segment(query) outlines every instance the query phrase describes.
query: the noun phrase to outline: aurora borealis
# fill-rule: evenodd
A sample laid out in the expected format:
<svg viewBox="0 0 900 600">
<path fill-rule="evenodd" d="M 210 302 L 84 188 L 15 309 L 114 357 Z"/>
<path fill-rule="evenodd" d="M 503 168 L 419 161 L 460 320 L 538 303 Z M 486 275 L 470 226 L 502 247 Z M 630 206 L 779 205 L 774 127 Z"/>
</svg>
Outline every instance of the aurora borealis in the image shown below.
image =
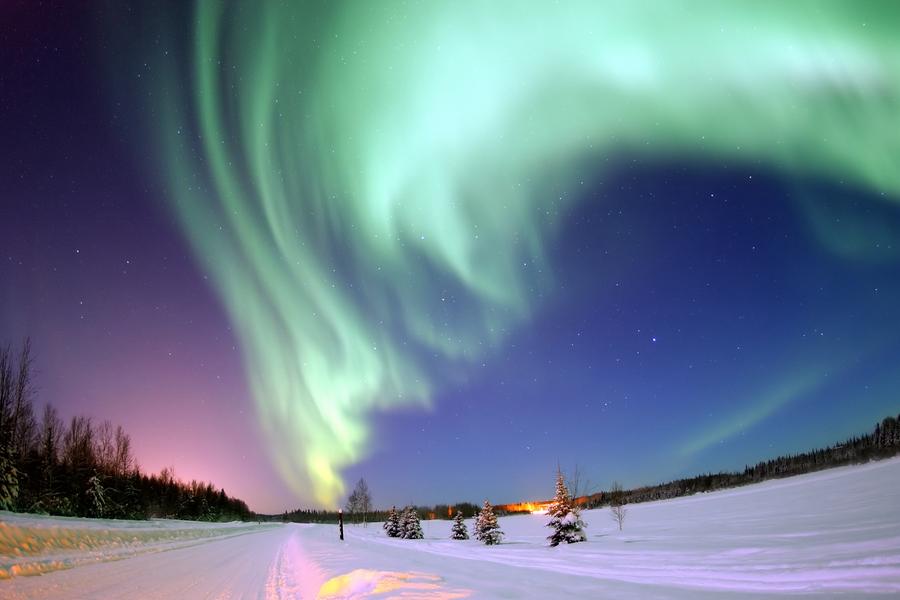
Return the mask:
<svg viewBox="0 0 900 600">
<path fill-rule="evenodd" d="M 538 480 L 558 460 L 590 466 L 591 478 L 646 482 L 694 469 L 730 468 L 780 452 L 832 441 L 896 409 L 897 396 L 900 199 L 900 9 L 890 2 L 572 3 L 199 2 L 161 15 L 152 4 L 110 9 L 93 20 L 98 45 L 82 68 L 97 74 L 117 131 L 152 189 L 141 201 L 172 218 L 216 299 L 196 302 L 225 308 L 269 459 L 300 503 L 339 504 L 347 475 L 372 474 L 386 501 L 407 502 L 507 494 L 516 500 L 540 494 Z M 488 440 L 501 447 L 482 469 L 420 499 L 410 480 L 492 452 Z M 5 299 L 1 315 L 14 333 L 27 333 L 20 307 Z M 488 468 L 505 470 L 526 452 L 533 468 L 513 468 L 508 482 L 488 483 Z M 800 437 L 781 435 L 793 408 L 811 419 Z M 545 421 L 572 412 L 578 423 L 562 429 Z M 9 260 L 10 281 L 26 281 Z"/>
</svg>

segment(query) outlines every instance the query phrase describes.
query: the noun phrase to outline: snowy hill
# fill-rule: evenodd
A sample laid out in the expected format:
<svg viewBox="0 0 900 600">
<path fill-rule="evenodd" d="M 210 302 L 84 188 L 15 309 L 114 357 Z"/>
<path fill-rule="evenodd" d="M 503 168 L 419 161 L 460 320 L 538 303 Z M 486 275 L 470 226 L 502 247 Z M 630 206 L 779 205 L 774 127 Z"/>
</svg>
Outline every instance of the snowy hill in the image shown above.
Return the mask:
<svg viewBox="0 0 900 600">
<path fill-rule="evenodd" d="M 62 555 L 68 568 L 37 577 L 16 577 L 0 582 L 0 598 L 158 598 L 245 597 L 278 598 L 308 597 L 525 598 L 701 598 L 818 595 L 850 597 L 869 595 L 900 595 L 900 459 L 893 459 L 689 497 L 630 506 L 623 532 L 619 533 L 606 508 L 584 512 L 589 542 L 549 549 L 545 515 L 526 515 L 501 518 L 504 544 L 488 547 L 473 541 L 449 540 L 451 521 L 425 521 L 423 540 L 387 539 L 379 524 L 346 527 L 346 542 L 339 542 L 335 525 L 206 525 L 160 522 L 124 524 L 83 520 L 34 518 L 1 513 L 0 569 L 27 571 L 28 565 Z M 78 536 L 78 529 L 102 533 L 117 542 L 81 548 L 59 542 L 47 543 L 55 536 Z M 115 532 L 140 531 L 128 542 Z M 123 546 L 136 556 L 121 561 Z"/>
</svg>

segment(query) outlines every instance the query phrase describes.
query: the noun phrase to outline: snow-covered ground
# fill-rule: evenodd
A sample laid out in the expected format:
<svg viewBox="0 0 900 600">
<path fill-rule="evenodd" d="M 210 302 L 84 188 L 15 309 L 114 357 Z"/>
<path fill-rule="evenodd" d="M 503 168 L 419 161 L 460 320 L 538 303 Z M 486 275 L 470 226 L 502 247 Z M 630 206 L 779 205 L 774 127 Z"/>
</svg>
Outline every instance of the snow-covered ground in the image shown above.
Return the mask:
<svg viewBox="0 0 900 600">
<path fill-rule="evenodd" d="M 380 525 L 346 527 L 346 541 L 338 542 L 336 526 L 312 525 L 200 524 L 175 521 L 127 522 L 47 518 L 0 513 L 0 567 L 7 579 L 0 581 L 0 598 L 343 598 L 347 597 L 462 598 L 720 598 L 819 594 L 855 598 L 866 595 L 900 596 L 900 458 L 679 499 L 630 506 L 623 533 L 618 532 L 607 510 L 587 511 L 589 542 L 552 548 L 545 544 L 547 516 L 527 515 L 500 519 L 506 537 L 502 545 L 489 547 L 473 541 L 449 541 L 450 521 L 423 522 L 425 540 L 386 539 Z"/>
</svg>

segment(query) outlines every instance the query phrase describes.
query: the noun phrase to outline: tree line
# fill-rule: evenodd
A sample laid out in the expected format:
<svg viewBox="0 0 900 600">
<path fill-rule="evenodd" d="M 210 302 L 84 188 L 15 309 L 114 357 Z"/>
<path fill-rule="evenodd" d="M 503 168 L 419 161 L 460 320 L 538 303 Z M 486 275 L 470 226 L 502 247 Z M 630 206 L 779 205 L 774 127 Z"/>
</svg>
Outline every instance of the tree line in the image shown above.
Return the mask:
<svg viewBox="0 0 900 600">
<path fill-rule="evenodd" d="M 853 437 L 831 446 L 797 454 L 781 456 L 752 465 L 746 465 L 743 471 L 710 473 L 676 480 L 656 485 L 640 487 L 628 490 L 617 489 L 579 497 L 577 501 L 580 505 L 590 508 L 608 505 L 619 505 L 667 499 L 756 483 L 771 479 L 785 477 L 890 457 L 900 453 L 900 415 L 887 417 L 875 426 L 871 433 Z"/>
<path fill-rule="evenodd" d="M 454 519 L 457 513 L 462 513 L 467 516 L 475 515 L 478 511 L 478 506 L 470 502 L 462 502 L 455 504 L 442 504 L 434 505 L 410 506 L 421 520 L 433 520 L 437 519 L 448 520 Z M 307 523 L 337 523 L 340 515 L 337 510 L 311 509 L 300 508 L 284 512 L 279 515 L 260 516 L 267 520 L 280 520 L 284 522 Z M 369 522 L 383 522 L 390 516 L 390 510 L 372 509 L 366 515 L 365 520 Z M 347 522 L 363 522 L 363 514 L 351 512 L 348 508 L 344 513 Z M 495 510 L 499 516 L 510 514 L 516 511 Z"/>
<path fill-rule="evenodd" d="M 34 393 L 30 344 L 27 340 L 17 354 L 8 347 L 0 348 L 0 509 L 51 515 L 108 518 L 146 519 L 155 517 L 214 521 L 252 519 L 254 515 L 243 501 L 233 498 L 211 484 L 194 481 L 186 483 L 176 479 L 173 469 L 165 469 L 156 476 L 142 473 L 132 453 L 130 436 L 119 426 L 114 427 L 108 420 L 96 424 L 90 417 L 75 416 L 64 424 L 53 405 L 47 404 L 38 419 L 33 408 Z"/>
</svg>

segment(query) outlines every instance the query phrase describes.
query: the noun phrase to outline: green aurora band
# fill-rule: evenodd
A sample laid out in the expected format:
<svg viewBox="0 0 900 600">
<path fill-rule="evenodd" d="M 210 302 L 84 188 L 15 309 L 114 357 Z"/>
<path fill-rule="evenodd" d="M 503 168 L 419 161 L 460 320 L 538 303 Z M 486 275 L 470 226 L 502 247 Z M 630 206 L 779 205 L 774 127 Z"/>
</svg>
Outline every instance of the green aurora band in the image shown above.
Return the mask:
<svg viewBox="0 0 900 600">
<path fill-rule="evenodd" d="M 617 156 L 649 156 L 652 160 L 713 159 L 760 165 L 800 178 L 839 178 L 891 203 L 900 195 L 900 3 L 795 1 L 711 2 L 455 2 L 358 2 L 311 5 L 298 2 L 197 2 L 190 20 L 171 19 L 159 28 L 143 82 L 152 95 L 154 131 L 174 210 L 236 327 L 262 427 L 280 472 L 301 498 L 333 507 L 344 490 L 340 472 L 372 451 L 371 413 L 406 405 L 427 406 L 444 379 L 498 345 L 511 328 L 524 322 L 552 281 L 544 250 L 582 185 Z M 831 240 L 849 253 L 847 240 Z"/>
</svg>

